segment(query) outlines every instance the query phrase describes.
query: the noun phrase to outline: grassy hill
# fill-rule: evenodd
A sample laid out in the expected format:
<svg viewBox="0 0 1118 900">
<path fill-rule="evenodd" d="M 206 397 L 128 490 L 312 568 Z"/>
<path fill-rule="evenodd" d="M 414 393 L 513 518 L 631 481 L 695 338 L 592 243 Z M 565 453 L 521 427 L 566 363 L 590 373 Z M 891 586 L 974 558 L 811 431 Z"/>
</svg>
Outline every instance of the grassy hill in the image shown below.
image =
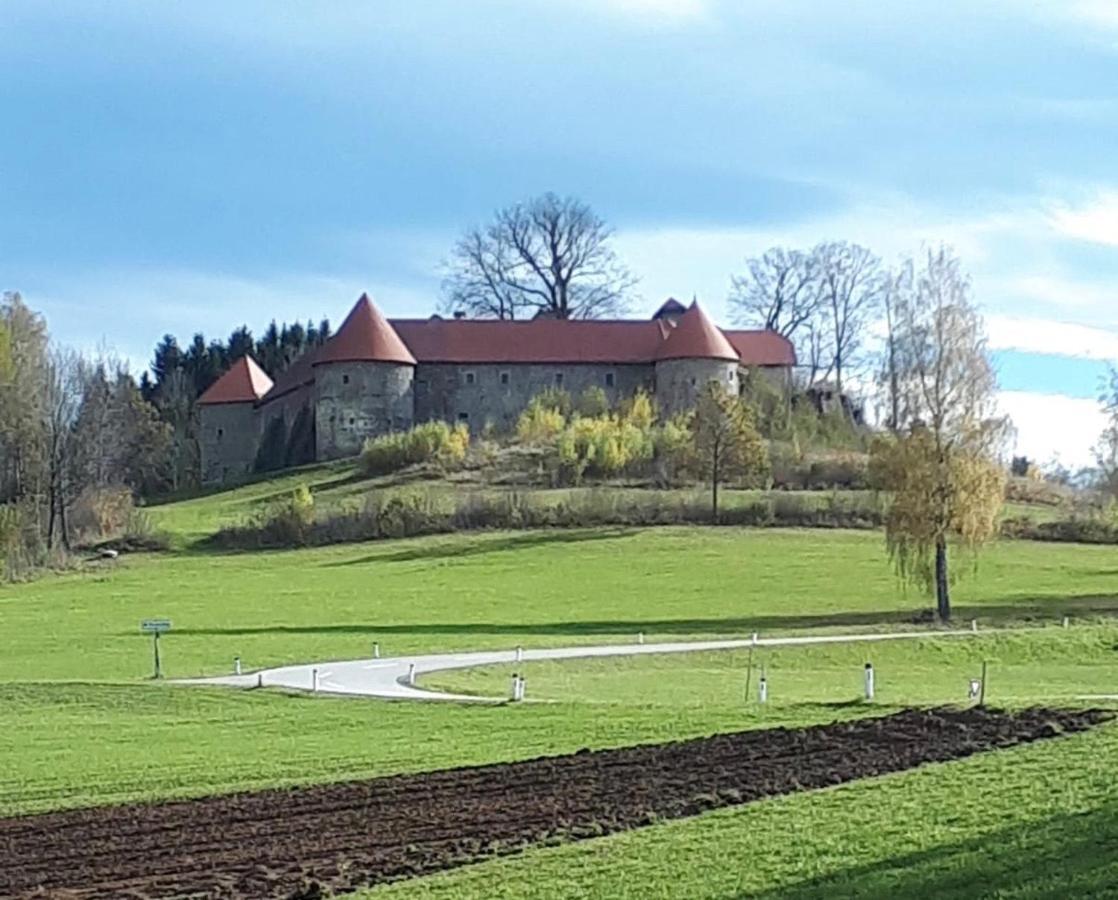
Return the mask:
<svg viewBox="0 0 1118 900">
<path fill-rule="evenodd" d="M 955 587 L 958 616 L 980 621 L 978 638 L 928 638 L 871 651 L 879 676 L 879 699 L 871 706 L 857 700 L 865 648 L 786 649 L 760 656 L 772 676 L 772 702 L 762 710 L 744 700 L 744 657 L 736 653 L 530 665 L 527 670 L 532 703 L 516 707 L 439 706 L 189 688 L 149 681 L 151 642 L 138 631 L 139 619 L 166 615 L 175 625 L 162 647 L 169 676 L 226 673 L 237 655 L 249 669 L 291 662 L 368 656 L 375 639 L 386 653 L 629 641 L 639 630 L 648 636 L 690 638 L 913 627 L 928 601 L 899 587 L 884 556 L 881 534 L 867 531 L 662 527 L 472 533 L 266 553 L 216 553 L 197 542 L 215 529 L 253 514 L 300 483 L 310 484 L 320 505 L 351 503 L 370 489 L 458 491 L 515 489 L 460 481 L 364 480 L 343 463 L 313 467 L 231 490 L 150 507 L 151 515 L 177 542 L 171 553 L 126 556 L 88 571 L 0 588 L 0 810 L 5 814 L 440 768 L 874 713 L 913 703 L 959 702 L 983 658 L 991 662 L 991 700 L 1003 704 L 1076 703 L 1078 695 L 1118 692 L 1118 558 L 1109 547 L 1001 541 Z M 1113 856 L 1090 849 L 1113 846 L 1117 830 L 1107 761 L 1118 755 L 1117 725 L 1093 733 L 716 813 L 571 846 L 547 849 L 373 892 L 372 896 L 905 896 L 986 896 L 993 877 L 1009 886 L 1004 896 L 1096 895 L 1115 880 Z M 433 683 L 467 691 L 502 693 L 508 672 L 499 668 L 439 675 Z"/>
</svg>

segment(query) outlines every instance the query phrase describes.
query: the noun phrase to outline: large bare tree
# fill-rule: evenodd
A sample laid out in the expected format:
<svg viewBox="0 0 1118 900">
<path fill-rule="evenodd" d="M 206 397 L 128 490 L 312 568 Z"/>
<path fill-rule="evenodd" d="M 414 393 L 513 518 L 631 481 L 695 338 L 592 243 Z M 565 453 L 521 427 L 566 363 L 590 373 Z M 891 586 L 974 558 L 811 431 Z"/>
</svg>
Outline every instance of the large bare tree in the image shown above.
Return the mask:
<svg viewBox="0 0 1118 900">
<path fill-rule="evenodd" d="M 930 250 L 913 278 L 911 290 L 897 298 L 895 328 L 898 404 L 907 417 L 899 434 L 877 441 L 872 459 L 878 482 L 892 497 L 886 521 L 887 546 L 900 575 L 935 591 L 938 618 L 948 620 L 951 612 L 948 548 L 951 542 L 973 552 L 996 534 L 997 517 L 1003 501 L 1005 472 L 998 460 L 1009 431 L 1009 422 L 997 414 L 996 401 L 997 382 L 988 352 L 982 319 L 970 298 L 970 285 L 957 257 L 945 248 Z"/>
<path fill-rule="evenodd" d="M 833 376 L 837 392 L 841 395 L 845 389 L 844 379 L 862 360 L 861 354 L 869 328 L 879 311 L 882 288 L 880 261 L 871 251 L 860 245 L 840 241 L 820 244 L 812 251 L 819 273 L 821 300 L 831 360 L 829 375 Z"/>
<path fill-rule="evenodd" d="M 820 300 L 818 270 L 815 258 L 812 254 L 799 250 L 787 250 L 781 247 L 772 247 L 761 256 L 746 260 L 746 274 L 732 276 L 729 301 L 740 323 L 773 331 L 793 340 L 818 313 Z"/>
<path fill-rule="evenodd" d="M 611 244 L 612 230 L 582 201 L 549 193 L 498 211 L 488 226 L 468 230 L 455 246 L 444 279 L 445 309 L 480 317 L 514 319 L 541 313 L 558 318 L 599 318 L 617 314 L 626 308 L 628 292 L 637 282 L 617 256 Z"/>
</svg>

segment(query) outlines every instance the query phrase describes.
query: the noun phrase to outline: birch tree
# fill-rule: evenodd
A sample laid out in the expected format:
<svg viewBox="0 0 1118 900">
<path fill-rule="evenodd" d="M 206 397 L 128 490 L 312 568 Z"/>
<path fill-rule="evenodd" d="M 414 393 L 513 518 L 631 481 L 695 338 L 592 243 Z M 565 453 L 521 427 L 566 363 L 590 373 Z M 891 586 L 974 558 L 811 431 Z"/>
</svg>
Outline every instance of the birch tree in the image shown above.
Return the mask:
<svg viewBox="0 0 1118 900">
<path fill-rule="evenodd" d="M 986 343 L 983 321 L 970 298 L 970 284 L 956 256 L 944 247 L 928 252 L 915 276 L 912 296 L 898 307 L 895 333 L 898 394 L 909 419 L 899 434 L 877 441 L 871 458 L 877 484 L 892 494 L 886 518 L 887 550 L 901 577 L 935 592 L 937 618 L 946 622 L 951 615 L 949 549 L 952 544 L 972 554 L 994 537 L 1004 494 L 1004 467 L 998 462 L 1009 430 L 1008 421 L 997 414 L 995 376 Z"/>
</svg>

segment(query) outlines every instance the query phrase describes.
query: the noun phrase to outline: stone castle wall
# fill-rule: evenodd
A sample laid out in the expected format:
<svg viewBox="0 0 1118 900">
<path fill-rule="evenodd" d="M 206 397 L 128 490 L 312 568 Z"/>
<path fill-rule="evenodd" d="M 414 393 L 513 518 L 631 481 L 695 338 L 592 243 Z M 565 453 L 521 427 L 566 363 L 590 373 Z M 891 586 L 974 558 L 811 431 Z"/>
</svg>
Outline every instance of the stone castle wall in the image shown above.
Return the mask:
<svg viewBox="0 0 1118 900">
<path fill-rule="evenodd" d="M 649 365 L 600 365 L 486 364 L 470 365 L 448 364 L 418 364 L 415 378 L 415 421 L 444 420 L 450 422 L 465 421 L 473 432 L 478 433 L 488 424 L 502 430 L 513 428 L 520 413 L 534 397 L 549 388 L 559 388 L 569 393 L 575 401 L 589 386 L 601 387 L 612 405 L 632 395 L 640 388 L 653 391 L 653 368 Z"/>
<path fill-rule="evenodd" d="M 201 477 L 203 484 L 216 484 L 239 480 L 252 473 L 260 438 L 260 419 L 252 402 L 205 405 L 199 407 L 199 446 L 201 457 Z"/>
<path fill-rule="evenodd" d="M 405 430 L 412 426 L 415 412 L 414 385 L 414 370 L 412 366 L 374 362 L 338 363 L 316 366 L 314 387 L 317 459 L 326 460 L 358 454 L 366 438 L 392 431 Z"/>
<path fill-rule="evenodd" d="M 738 394 L 738 362 L 708 359 L 679 359 L 659 361 L 655 366 L 656 382 L 656 396 L 662 415 L 667 417 L 693 408 L 700 393 L 711 380 L 721 385 L 730 393 Z"/>
</svg>

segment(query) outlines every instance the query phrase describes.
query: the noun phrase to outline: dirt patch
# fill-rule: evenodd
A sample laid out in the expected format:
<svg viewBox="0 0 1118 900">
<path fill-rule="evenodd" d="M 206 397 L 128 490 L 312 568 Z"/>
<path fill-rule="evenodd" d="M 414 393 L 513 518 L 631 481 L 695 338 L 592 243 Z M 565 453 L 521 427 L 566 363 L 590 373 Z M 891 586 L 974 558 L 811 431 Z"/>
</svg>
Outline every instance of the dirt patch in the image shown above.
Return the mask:
<svg viewBox="0 0 1118 900">
<path fill-rule="evenodd" d="M 892 715 L 800 729 L 749 731 L 682 742 L 574 754 L 513 763 L 306 788 L 245 793 L 191 801 L 88 809 L 0 820 L 0 896 L 133 897 L 197 896 L 231 898 L 312 897 L 453 867 L 543 842 L 586 838 L 780 794 L 824 787 L 1086 729 L 1109 717 L 1101 711 L 1030 710 L 1013 715 L 992 710 L 908 710 Z"/>
</svg>

